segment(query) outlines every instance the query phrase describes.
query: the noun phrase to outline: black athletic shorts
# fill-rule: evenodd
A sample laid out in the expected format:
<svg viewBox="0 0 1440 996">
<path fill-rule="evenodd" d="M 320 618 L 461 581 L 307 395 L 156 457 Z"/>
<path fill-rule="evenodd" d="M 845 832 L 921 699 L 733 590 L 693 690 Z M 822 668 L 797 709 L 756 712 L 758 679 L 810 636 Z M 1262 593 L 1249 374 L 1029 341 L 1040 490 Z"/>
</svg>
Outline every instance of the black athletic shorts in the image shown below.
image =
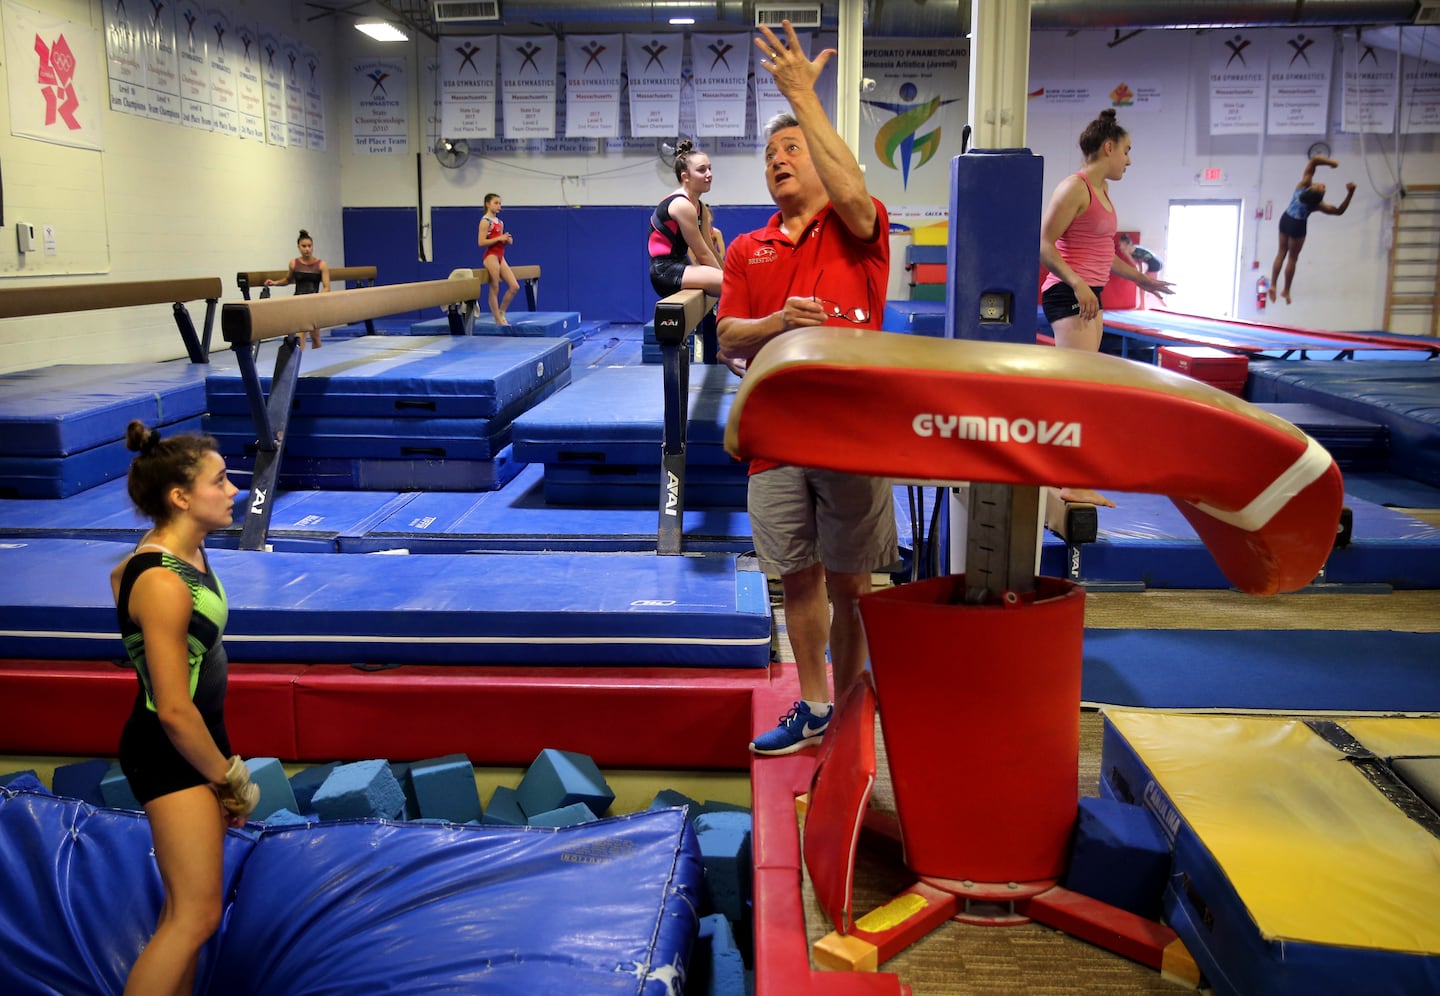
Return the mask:
<svg viewBox="0 0 1440 996">
<path fill-rule="evenodd" d="M 1080 310 L 1078 299 L 1074 291 L 1067 283 L 1059 282 L 1044 291 L 1041 298 L 1041 303 L 1046 319 L 1051 322 L 1078 315 Z M 1104 287 L 1090 287 L 1098 301 Z"/>
<path fill-rule="evenodd" d="M 143 716 L 132 713 L 123 730 L 118 753 L 121 768 L 136 799 L 143 804 L 163 795 L 210 783 L 178 752 L 153 712 Z M 226 730 L 222 726 L 209 728 L 221 753 L 227 757 L 232 753 Z"/>
<path fill-rule="evenodd" d="M 1298 219 L 1287 213 L 1282 213 L 1279 220 L 1279 229 L 1280 233 L 1289 237 L 1303 239 L 1307 236 L 1308 219 Z"/>
<path fill-rule="evenodd" d="M 681 290 L 685 271 L 689 263 L 685 258 L 662 257 L 651 257 L 650 275 L 652 286 L 663 298 Z"/>
</svg>

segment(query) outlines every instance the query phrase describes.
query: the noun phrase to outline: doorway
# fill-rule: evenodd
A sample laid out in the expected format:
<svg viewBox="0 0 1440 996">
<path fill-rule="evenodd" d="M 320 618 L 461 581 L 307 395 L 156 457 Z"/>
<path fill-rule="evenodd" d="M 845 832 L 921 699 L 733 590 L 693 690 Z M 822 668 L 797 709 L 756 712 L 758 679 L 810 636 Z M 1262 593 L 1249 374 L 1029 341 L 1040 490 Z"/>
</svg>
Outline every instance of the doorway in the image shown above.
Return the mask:
<svg viewBox="0 0 1440 996">
<path fill-rule="evenodd" d="M 1175 285 L 1175 289 L 1160 306 L 1170 310 L 1209 317 L 1230 318 L 1236 315 L 1239 261 L 1241 201 L 1170 201 L 1168 219 L 1165 267 L 1159 276 Z"/>
</svg>

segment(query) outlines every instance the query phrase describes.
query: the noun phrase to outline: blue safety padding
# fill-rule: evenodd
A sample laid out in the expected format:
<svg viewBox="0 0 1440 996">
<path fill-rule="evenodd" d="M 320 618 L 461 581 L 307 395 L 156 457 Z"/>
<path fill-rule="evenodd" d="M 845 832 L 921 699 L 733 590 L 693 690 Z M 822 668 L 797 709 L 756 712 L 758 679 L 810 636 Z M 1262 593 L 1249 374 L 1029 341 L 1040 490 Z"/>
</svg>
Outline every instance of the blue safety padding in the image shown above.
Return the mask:
<svg viewBox="0 0 1440 996">
<path fill-rule="evenodd" d="M 664 430 L 664 397 L 662 369 L 643 365 L 595 370 L 560 393 L 515 419 L 513 438 L 517 458 L 530 462 L 547 462 L 570 452 L 603 454 L 608 447 L 639 443 L 653 445 L 652 457 L 658 465 Z M 725 425 L 740 381 L 723 366 L 696 366 L 690 368 L 687 437 L 688 446 L 723 445 Z"/>
<path fill-rule="evenodd" d="M 345 458 L 490 460 L 510 442 L 510 422 L 500 419 L 439 418 L 412 418 L 408 419 L 324 416 L 297 416 L 289 420 L 285 438 L 285 457 L 338 457 Z M 205 421 L 205 430 L 219 441 L 222 454 L 256 453 L 254 424 L 247 416 L 209 416 Z"/>
<path fill-rule="evenodd" d="M 511 447 L 506 447 L 489 460 L 472 460 L 416 457 L 396 459 L 331 458 L 284 455 L 278 482 L 281 489 L 311 489 L 383 491 L 439 490 L 462 491 L 489 491 L 499 489 L 515 477 L 524 464 L 514 459 Z M 253 455 L 227 455 L 227 464 L 237 485 L 247 488 L 254 465 Z"/>
<path fill-rule="evenodd" d="M 1247 396 L 1256 403 L 1293 402 L 1317 404 L 1340 413 L 1384 425 L 1389 433 L 1389 470 L 1440 488 L 1440 361 L 1425 363 L 1401 362 L 1374 362 L 1359 364 L 1296 361 L 1251 365 Z"/>
<path fill-rule="evenodd" d="M 658 525 L 658 488 L 635 508 L 568 508 L 545 503 L 542 465 L 531 464 L 500 491 L 481 494 L 434 492 L 413 493 L 389 515 L 371 525 L 363 534 L 346 533 L 338 538 L 341 552 L 364 553 L 401 548 L 417 553 L 520 551 L 630 552 L 655 551 Z M 748 516 L 743 509 L 690 505 L 684 516 L 683 548 L 690 553 L 743 553 L 753 548 Z M 284 512 L 287 495 L 282 495 L 275 517 Z M 334 492 L 308 492 L 323 496 Z"/>
<path fill-rule="evenodd" d="M 196 990 L 218 996 L 264 992 L 352 992 L 619 993 L 658 996 L 678 991 L 697 931 L 702 872 L 695 836 L 681 811 L 662 809 L 556 830 L 363 820 L 268 826 L 257 834 L 230 830 L 225 841 L 225 920 L 201 952 Z M 73 800 L 0 790 L 0 988 L 9 993 L 120 993 L 131 965 L 153 930 L 163 897 L 144 814 L 97 809 Z"/>
<path fill-rule="evenodd" d="M 963 225 L 951 225 L 946 255 L 948 285 L 931 287 L 937 301 L 946 301 L 947 293 L 957 318 L 951 334 L 958 339 L 1011 342 L 1031 345 L 1035 340 L 1035 326 L 1030 304 L 1038 300 L 1039 283 L 1035 249 L 1040 237 L 1043 161 L 1026 148 L 975 150 L 951 160 L 950 219 L 966 219 Z M 1002 295 L 1005 313 L 992 321 L 982 320 L 982 295 Z M 922 285 L 912 288 L 911 298 L 921 297 Z"/>
<path fill-rule="evenodd" d="M 161 880 L 153 857 L 150 825 L 143 813 L 96 808 L 79 800 L 0 789 L 0 922 L 0 990 L 10 994 L 71 993 L 121 994 L 131 965 L 149 939 L 164 899 Z M 231 830 L 225 837 L 222 897 L 231 913 L 240 871 L 256 844 L 250 835 Z M 201 948 L 196 991 L 205 992 L 212 983 L 221 942 L 218 935 Z"/>
<path fill-rule="evenodd" d="M 545 311 L 541 312 L 516 312 L 508 315 L 510 325 L 502 327 L 496 324 L 492 318 L 475 317 L 472 330 L 473 335 L 563 338 L 575 343 L 584 337 L 580 313 L 572 311 L 562 312 Z M 410 326 L 408 334 L 417 335 L 450 335 L 448 318 L 440 317 L 417 321 Z"/>
<path fill-rule="evenodd" d="M 946 303 L 942 301 L 892 300 L 887 302 L 883 318 L 882 329 L 888 332 L 944 337 L 948 311 Z M 943 246 L 932 247 L 944 250 Z"/>
<path fill-rule="evenodd" d="M 735 555 L 671 557 L 641 554 L 338 555 L 214 549 L 209 559 L 229 594 L 230 613 L 225 638 L 233 661 L 625 666 L 768 667 L 771 616 L 764 574 L 737 569 Z M 35 539 L 0 544 L 0 658 L 109 659 L 122 656 L 110 592 L 103 580 L 131 546 L 97 541 Z"/>
<path fill-rule="evenodd" d="M 56 365 L 0 375 L 0 455 L 55 457 L 76 454 L 123 438 L 129 420 L 138 418 L 148 426 L 173 423 L 201 414 L 205 409 L 204 385 L 207 369 L 204 365 L 173 362 L 137 364 Z"/>
<path fill-rule="evenodd" d="M 134 453 L 128 449 L 123 438 L 64 456 L 0 456 L 0 497 L 27 499 L 62 499 L 127 475 Z M 202 420 L 198 414 L 172 423 L 158 424 L 147 421 L 146 426 L 160 429 L 162 435 L 202 431 Z"/>
<path fill-rule="evenodd" d="M 1374 342 L 1362 343 L 1328 336 L 1322 331 L 1293 329 L 1156 311 L 1116 309 L 1104 312 L 1106 333 L 1128 341 L 1152 345 L 1172 345 L 1185 342 L 1201 345 L 1231 344 L 1235 349 L 1272 357 L 1328 361 L 1352 355 L 1354 359 L 1385 361 L 1423 361 L 1433 354 L 1410 348 L 1417 343 L 1434 348 L 1435 342 L 1412 336 L 1365 332 Z M 1112 323 L 1123 322 L 1139 329 L 1122 329 Z"/>
<path fill-rule="evenodd" d="M 1211 589 L 1231 587 L 1192 528 L 1167 497 L 1134 493 L 1110 493 L 1118 508 L 1098 508 L 1098 541 L 1080 546 L 1080 580 L 1142 583 L 1150 587 Z M 1325 566 L 1325 582 L 1351 584 L 1385 584 L 1400 588 L 1432 588 L 1440 586 L 1440 529 L 1404 513 L 1347 494 L 1345 504 L 1352 509 L 1353 533 L 1350 544 L 1333 550 Z M 1047 534 L 1041 564 L 1042 574 L 1065 575 L 1065 551 L 1060 541 Z"/>
<path fill-rule="evenodd" d="M 934 245 L 921 245 L 912 243 L 905 246 L 904 261 L 907 265 L 922 264 L 945 264 L 947 260 L 946 256 L 948 247 L 944 244 Z"/>
<path fill-rule="evenodd" d="M 663 470 L 656 464 L 641 466 L 617 464 L 591 465 L 576 463 L 545 464 L 544 478 L 546 501 L 562 504 L 593 504 L 605 507 L 620 503 L 654 504 L 658 499 Z M 687 509 L 715 505 L 745 506 L 749 479 L 743 465 L 732 463 L 728 465 L 686 464 L 685 497 Z"/>
<path fill-rule="evenodd" d="M 1374 421 L 1343 414 L 1316 404 L 1275 402 L 1258 406 L 1292 423 L 1325 447 L 1348 477 L 1350 471 L 1383 470 L 1388 464 L 1389 432 L 1385 426 Z"/>
<path fill-rule="evenodd" d="M 1411 478 L 1386 472 L 1353 472 L 1345 474 L 1345 484 L 1347 492 L 1374 503 L 1404 509 L 1431 509 L 1440 508 L 1440 488 L 1418 482 Z"/>
<path fill-rule="evenodd" d="M 316 416 L 447 417 L 492 418 L 569 369 L 570 344 L 567 340 L 499 337 L 427 337 L 371 336 L 330 343 L 320 350 L 308 350 L 301 361 L 292 412 Z M 206 381 L 208 410 L 214 414 L 248 414 L 242 378 L 234 366 L 213 371 Z M 269 396 L 274 350 L 262 350 L 271 359 L 256 361 L 261 388 Z"/>
</svg>

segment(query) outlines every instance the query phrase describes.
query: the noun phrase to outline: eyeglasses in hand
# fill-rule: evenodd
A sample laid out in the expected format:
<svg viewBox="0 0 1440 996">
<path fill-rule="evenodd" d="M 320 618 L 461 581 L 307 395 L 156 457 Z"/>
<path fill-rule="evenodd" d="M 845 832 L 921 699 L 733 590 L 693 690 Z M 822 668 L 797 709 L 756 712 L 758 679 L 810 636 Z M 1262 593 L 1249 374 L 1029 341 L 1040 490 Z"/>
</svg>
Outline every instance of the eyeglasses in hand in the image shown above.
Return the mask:
<svg viewBox="0 0 1440 996">
<path fill-rule="evenodd" d="M 863 324 L 869 321 L 869 312 L 862 308 L 844 309 L 835 302 L 818 298 L 818 287 L 823 278 L 823 269 L 817 276 L 815 287 L 812 291 L 812 299 L 821 305 L 827 318 L 839 318 L 855 324 Z"/>
</svg>

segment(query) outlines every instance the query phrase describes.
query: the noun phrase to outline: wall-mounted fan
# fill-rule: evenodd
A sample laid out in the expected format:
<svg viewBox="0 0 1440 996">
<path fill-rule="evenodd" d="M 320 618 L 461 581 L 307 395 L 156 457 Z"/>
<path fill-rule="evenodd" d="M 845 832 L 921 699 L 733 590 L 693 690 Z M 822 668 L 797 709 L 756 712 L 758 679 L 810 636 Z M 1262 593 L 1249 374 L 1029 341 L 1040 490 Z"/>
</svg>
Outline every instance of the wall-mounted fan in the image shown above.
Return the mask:
<svg viewBox="0 0 1440 996">
<path fill-rule="evenodd" d="M 673 139 L 657 139 L 657 155 L 667 168 L 673 169 L 675 164 L 676 148 L 684 136 Z"/>
<path fill-rule="evenodd" d="M 454 169 L 460 167 L 468 160 L 470 153 L 469 143 L 464 139 L 447 139 L 442 137 L 437 140 L 433 150 L 437 160 L 444 168 Z"/>
</svg>

